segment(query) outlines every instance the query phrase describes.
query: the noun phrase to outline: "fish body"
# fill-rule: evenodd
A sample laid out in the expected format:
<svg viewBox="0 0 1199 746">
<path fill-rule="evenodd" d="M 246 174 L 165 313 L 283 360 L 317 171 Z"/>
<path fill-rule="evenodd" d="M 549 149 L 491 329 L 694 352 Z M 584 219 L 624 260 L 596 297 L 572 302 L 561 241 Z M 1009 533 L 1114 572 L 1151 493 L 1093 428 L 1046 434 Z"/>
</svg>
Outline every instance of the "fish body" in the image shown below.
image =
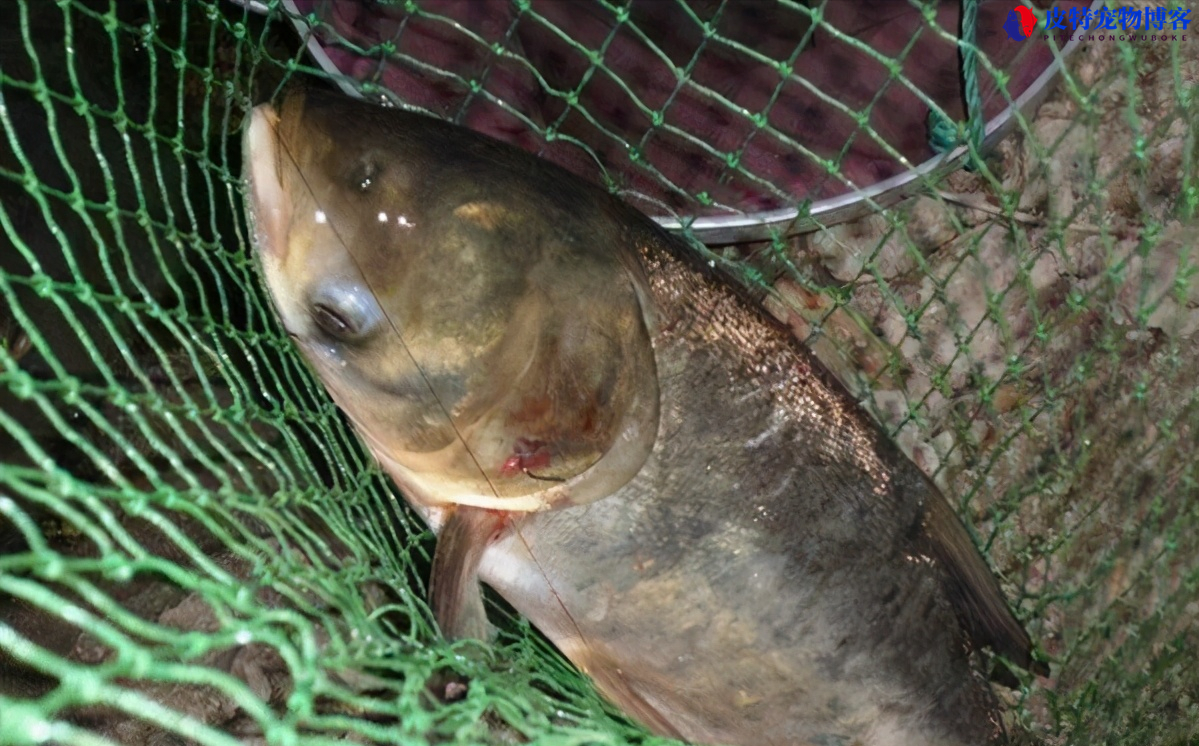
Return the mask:
<svg viewBox="0 0 1199 746">
<path fill-rule="evenodd" d="M 762 305 L 629 206 L 554 166 L 451 124 L 310 89 L 255 110 L 246 135 L 248 201 L 261 268 L 281 320 L 363 440 L 438 534 L 430 603 L 447 636 L 487 634 L 477 580 L 486 582 L 533 622 L 624 711 L 658 733 L 699 743 L 925 745 L 993 744 L 1005 738 L 994 693 L 976 665 L 976 650 L 987 645 L 1018 665 L 1032 666 L 1029 638 L 1012 615 L 990 571 L 944 499 Z"/>
</svg>

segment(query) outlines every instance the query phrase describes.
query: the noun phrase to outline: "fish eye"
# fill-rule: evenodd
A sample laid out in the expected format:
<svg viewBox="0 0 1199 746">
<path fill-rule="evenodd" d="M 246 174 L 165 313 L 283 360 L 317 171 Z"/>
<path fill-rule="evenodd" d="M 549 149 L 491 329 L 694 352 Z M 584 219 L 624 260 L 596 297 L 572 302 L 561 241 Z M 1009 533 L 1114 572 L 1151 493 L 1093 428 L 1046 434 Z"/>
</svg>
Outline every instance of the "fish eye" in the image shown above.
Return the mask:
<svg viewBox="0 0 1199 746">
<path fill-rule="evenodd" d="M 309 302 L 309 312 L 314 324 L 328 336 L 340 341 L 349 342 L 362 341 L 383 325 L 385 314 L 370 290 L 357 283 L 334 280 L 321 285 L 311 296 Z"/>
<path fill-rule="evenodd" d="M 312 306 L 312 315 L 317 325 L 328 333 L 336 337 L 354 336 L 354 330 L 352 322 L 335 310 L 324 304 L 317 303 Z"/>
</svg>

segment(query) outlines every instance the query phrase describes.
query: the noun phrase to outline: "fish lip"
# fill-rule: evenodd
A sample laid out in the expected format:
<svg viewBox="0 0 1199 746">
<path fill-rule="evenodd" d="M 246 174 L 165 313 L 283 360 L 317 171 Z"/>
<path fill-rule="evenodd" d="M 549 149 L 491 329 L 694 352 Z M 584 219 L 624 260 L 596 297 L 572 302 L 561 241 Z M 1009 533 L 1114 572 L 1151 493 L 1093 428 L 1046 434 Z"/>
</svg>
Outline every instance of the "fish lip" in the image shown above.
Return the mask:
<svg viewBox="0 0 1199 746">
<path fill-rule="evenodd" d="M 248 207 L 247 212 L 252 227 L 254 248 L 259 254 L 283 260 L 287 249 L 287 228 L 290 222 L 291 200 L 281 180 L 279 130 L 280 116 L 271 104 L 261 104 L 251 111 L 243 136 L 243 176 Z"/>
</svg>

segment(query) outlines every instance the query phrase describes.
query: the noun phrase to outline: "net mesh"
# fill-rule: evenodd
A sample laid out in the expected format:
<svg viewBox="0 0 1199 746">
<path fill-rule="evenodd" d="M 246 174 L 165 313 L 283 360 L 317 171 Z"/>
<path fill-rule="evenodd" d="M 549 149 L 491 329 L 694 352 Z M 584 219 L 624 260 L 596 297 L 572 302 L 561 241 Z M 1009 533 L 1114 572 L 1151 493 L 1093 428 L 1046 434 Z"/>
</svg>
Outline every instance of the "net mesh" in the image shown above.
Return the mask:
<svg viewBox="0 0 1199 746">
<path fill-rule="evenodd" d="M 288 79 L 301 74 L 328 77 L 297 40 L 292 26 L 296 14 L 274 2 L 264 17 L 227 2 L 22 1 L 6 4 L 0 26 L 0 744 L 659 743 L 597 697 L 588 682 L 498 598 L 488 598 L 501 631 L 494 645 L 438 637 L 424 599 L 432 538 L 363 449 L 279 328 L 252 264 L 242 215 L 238 134 L 248 104 L 265 99 Z M 918 197 L 852 222 L 789 238 L 700 250 L 771 291 L 767 301 L 944 489 L 1000 576 L 1018 614 L 1053 662 L 1054 676 L 1000 692 L 1017 742 L 1183 744 L 1199 739 L 1199 523 L 1194 452 L 1199 443 L 1199 205 L 1195 132 L 1199 41 L 1169 30 L 1192 6 L 1135 3 L 1126 8 L 1160 11 L 1171 40 L 1087 41 L 1037 111 L 1014 116 L 1016 132 L 970 170 L 920 178 Z M 820 14 L 832 3 L 783 4 L 814 14 L 814 32 L 846 35 Z M 445 17 L 445 7 L 396 4 L 387 13 Z M 574 145 L 606 165 L 605 145 L 576 137 Z M 549 23 L 534 4 L 513 4 L 536 22 Z M 946 30 L 927 12 L 926 35 Z M 613 35 L 571 45 L 595 50 Z M 565 108 L 586 120 L 586 101 Z M 990 76 L 1005 101 L 1004 75 Z"/>
</svg>

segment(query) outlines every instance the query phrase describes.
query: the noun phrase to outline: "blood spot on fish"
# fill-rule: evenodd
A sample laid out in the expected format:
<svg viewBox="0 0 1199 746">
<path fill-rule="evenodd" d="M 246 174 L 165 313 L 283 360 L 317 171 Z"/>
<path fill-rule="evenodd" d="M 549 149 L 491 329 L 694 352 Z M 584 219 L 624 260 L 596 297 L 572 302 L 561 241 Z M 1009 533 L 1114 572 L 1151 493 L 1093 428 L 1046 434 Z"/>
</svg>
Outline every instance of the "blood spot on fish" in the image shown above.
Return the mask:
<svg viewBox="0 0 1199 746">
<path fill-rule="evenodd" d="M 544 469 L 551 464 L 551 452 L 548 444 L 539 440 L 531 440 L 523 437 L 517 439 L 514 445 L 512 454 L 504 462 L 500 470 L 501 475 L 507 477 L 522 473 L 532 476 L 531 471 Z"/>
</svg>

